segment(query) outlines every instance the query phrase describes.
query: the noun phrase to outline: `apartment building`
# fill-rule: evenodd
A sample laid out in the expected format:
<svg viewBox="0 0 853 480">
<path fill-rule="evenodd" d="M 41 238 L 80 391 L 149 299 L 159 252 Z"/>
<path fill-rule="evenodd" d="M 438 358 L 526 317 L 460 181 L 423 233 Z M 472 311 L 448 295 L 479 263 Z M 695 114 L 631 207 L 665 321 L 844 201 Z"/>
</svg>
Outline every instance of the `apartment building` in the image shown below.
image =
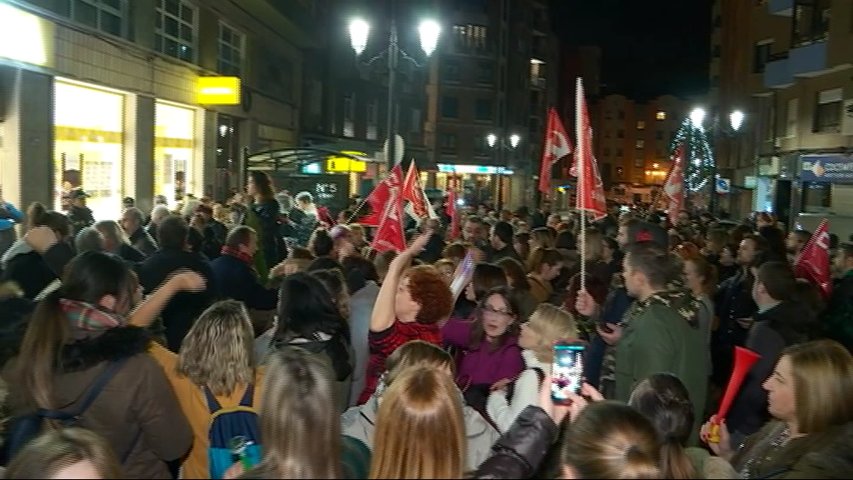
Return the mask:
<svg viewBox="0 0 853 480">
<path fill-rule="evenodd" d="M 741 213 L 751 210 L 774 211 L 783 219 L 791 221 L 802 212 L 821 214 L 853 215 L 853 60 L 853 3 L 848 0 L 757 0 L 745 2 L 721 0 L 715 2 L 713 50 L 715 54 L 711 64 L 712 97 L 718 111 L 724 112 L 732 108 L 744 108 L 746 119 L 742 133 L 735 135 L 719 135 L 715 138 L 718 166 L 731 174 L 734 185 L 753 193 L 740 202 Z"/>
<path fill-rule="evenodd" d="M 153 195 L 165 194 L 172 203 L 188 193 L 222 198 L 232 189 L 243 185 L 241 147 L 252 151 L 298 145 L 301 102 L 303 51 L 313 45 L 314 1 L 306 0 L 282 2 L 258 0 L 16 0 L 0 3 L 0 179 L 5 197 L 22 206 L 36 200 L 58 208 L 62 194 L 72 188 L 83 187 L 91 196 L 88 202 L 98 218 L 118 218 L 123 196 L 135 197 L 142 208 L 150 208 Z"/>
</svg>

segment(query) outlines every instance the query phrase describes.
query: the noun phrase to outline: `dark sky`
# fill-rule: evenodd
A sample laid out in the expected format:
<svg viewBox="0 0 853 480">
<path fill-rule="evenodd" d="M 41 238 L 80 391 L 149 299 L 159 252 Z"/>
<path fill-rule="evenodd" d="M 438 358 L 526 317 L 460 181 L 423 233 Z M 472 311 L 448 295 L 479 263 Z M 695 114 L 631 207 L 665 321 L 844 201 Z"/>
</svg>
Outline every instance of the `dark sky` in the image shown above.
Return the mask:
<svg viewBox="0 0 853 480">
<path fill-rule="evenodd" d="M 558 37 L 565 46 L 596 45 L 602 47 L 602 94 L 618 93 L 640 100 L 667 93 L 682 96 L 701 95 L 707 92 L 710 44 L 711 0 L 552 0 L 553 23 Z"/>
</svg>

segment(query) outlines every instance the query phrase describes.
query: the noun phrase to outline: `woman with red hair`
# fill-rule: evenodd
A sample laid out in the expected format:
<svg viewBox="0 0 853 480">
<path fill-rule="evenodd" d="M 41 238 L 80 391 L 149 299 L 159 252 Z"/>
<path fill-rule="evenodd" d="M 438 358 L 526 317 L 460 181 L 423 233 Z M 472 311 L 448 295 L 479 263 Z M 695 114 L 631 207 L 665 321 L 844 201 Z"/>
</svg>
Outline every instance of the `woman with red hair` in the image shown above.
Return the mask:
<svg viewBox="0 0 853 480">
<path fill-rule="evenodd" d="M 424 249 L 433 232 L 427 232 L 414 240 L 411 245 L 391 262 L 375 303 L 370 321 L 369 342 L 370 356 L 368 361 L 365 388 L 359 399 L 359 404 L 363 404 L 375 390 L 379 378 L 385 367 L 385 360 L 398 347 L 412 340 L 423 340 L 437 345 L 441 345 L 441 335 L 438 322 L 447 319 L 452 311 L 453 299 L 449 287 L 438 270 L 429 265 L 409 266 L 413 258 Z"/>
</svg>

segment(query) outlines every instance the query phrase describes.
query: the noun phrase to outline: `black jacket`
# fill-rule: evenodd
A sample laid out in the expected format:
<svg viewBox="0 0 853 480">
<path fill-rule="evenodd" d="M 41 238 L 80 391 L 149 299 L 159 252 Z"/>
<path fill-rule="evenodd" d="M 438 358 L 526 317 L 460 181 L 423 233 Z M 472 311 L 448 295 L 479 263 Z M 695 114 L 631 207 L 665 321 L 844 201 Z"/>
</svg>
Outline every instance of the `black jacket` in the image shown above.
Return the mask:
<svg viewBox="0 0 853 480">
<path fill-rule="evenodd" d="M 768 310 L 754 315 L 755 323 L 749 333 L 745 347 L 761 356 L 748 373 L 740 390 L 733 403 L 727 418 L 728 428 L 747 435 L 755 433 L 770 419 L 767 410 L 767 393 L 761 385 L 770 376 L 784 348 L 791 345 L 811 340 L 811 333 L 819 328 L 814 322 L 814 315 L 805 304 L 788 300 Z"/>
<path fill-rule="evenodd" d="M 539 407 L 527 406 L 517 418 L 511 427 L 495 444 L 492 448 L 492 455 L 482 463 L 472 478 L 493 479 L 517 479 L 532 478 L 536 473 L 539 467 L 558 435 L 558 427 L 548 415 Z"/>
<path fill-rule="evenodd" d="M 132 245 L 132 246 L 146 256 L 150 255 L 156 252 L 157 248 L 156 242 L 144 227 L 140 227 L 128 238 Z"/>
<path fill-rule="evenodd" d="M 217 289 L 214 276 L 210 264 L 198 254 L 179 250 L 161 249 L 137 266 L 137 271 L 140 283 L 143 287 L 145 294 L 149 294 L 158 287 L 174 272 L 180 269 L 187 269 L 197 272 L 207 280 L 207 287 L 205 291 L 198 293 L 179 293 L 173 297 L 163 311 L 161 315 L 165 328 L 168 347 L 172 352 L 177 352 L 184 337 L 198 316 L 215 300 Z"/>
<path fill-rule="evenodd" d="M 247 308 L 259 310 L 272 310 L 276 308 L 278 299 L 277 291 L 273 289 L 267 289 L 258 281 L 257 274 L 253 272 L 250 266 L 243 261 L 231 255 L 223 255 L 211 262 L 211 268 L 221 297 L 242 301 Z"/>
</svg>

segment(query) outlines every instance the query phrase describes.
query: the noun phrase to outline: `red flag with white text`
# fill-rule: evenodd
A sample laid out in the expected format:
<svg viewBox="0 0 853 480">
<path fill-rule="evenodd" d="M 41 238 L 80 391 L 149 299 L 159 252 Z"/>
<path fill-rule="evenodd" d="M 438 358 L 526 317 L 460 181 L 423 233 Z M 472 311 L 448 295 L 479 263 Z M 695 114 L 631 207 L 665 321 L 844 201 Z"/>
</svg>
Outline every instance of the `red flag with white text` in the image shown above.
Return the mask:
<svg viewBox="0 0 853 480">
<path fill-rule="evenodd" d="M 397 252 L 401 252 L 406 249 L 403 225 L 403 218 L 402 199 L 401 192 L 399 187 L 391 187 L 389 190 L 389 200 L 383 209 L 380 220 L 371 248 L 378 252 L 382 252 L 390 250 Z"/>
<path fill-rule="evenodd" d="M 538 190 L 547 196 L 551 193 L 551 177 L 553 165 L 561 158 L 572 152 L 572 146 L 561 121 L 555 109 L 552 106 L 549 111 L 542 158 L 541 163 Z"/>
<path fill-rule="evenodd" d="M 394 167 L 386 178 L 376 186 L 367 197 L 364 202 L 370 209 L 370 213 L 358 219 L 358 222 L 364 226 L 375 227 L 379 226 L 383 213 L 391 198 L 391 189 L 400 187 L 403 177 L 401 166 L 399 164 Z"/>
<path fill-rule="evenodd" d="M 678 215 L 684 208 L 684 145 L 680 144 L 675 150 L 671 158 L 671 167 L 663 186 L 663 192 L 668 200 L 667 205 L 668 217 L 671 225 L 676 225 Z"/>
<path fill-rule="evenodd" d="M 607 215 L 606 201 L 602 179 L 593 153 L 592 130 L 581 78 L 577 78 L 576 91 L 576 105 L 577 109 L 576 124 L 576 146 L 573 164 L 569 172 L 573 176 L 578 177 L 576 207 L 580 210 L 592 213 L 595 219 L 600 219 Z"/>
<path fill-rule="evenodd" d="M 824 299 L 828 299 L 832 291 L 832 281 L 829 251 L 830 242 L 827 219 L 823 219 L 794 262 L 794 270 L 796 277 L 807 279 L 819 287 Z"/>
<path fill-rule="evenodd" d="M 421 183 L 419 174 L 414 161 L 412 161 L 404 179 L 402 187 L 402 199 L 409 202 L 406 208 L 407 213 L 419 221 L 428 218 L 437 218 L 437 217 L 425 193 Z"/>
<path fill-rule="evenodd" d="M 448 194 L 446 208 L 446 213 L 450 218 L 449 240 L 455 240 L 460 235 L 460 228 L 456 203 L 457 201 L 457 195 L 455 189 L 449 189 Z"/>
</svg>

